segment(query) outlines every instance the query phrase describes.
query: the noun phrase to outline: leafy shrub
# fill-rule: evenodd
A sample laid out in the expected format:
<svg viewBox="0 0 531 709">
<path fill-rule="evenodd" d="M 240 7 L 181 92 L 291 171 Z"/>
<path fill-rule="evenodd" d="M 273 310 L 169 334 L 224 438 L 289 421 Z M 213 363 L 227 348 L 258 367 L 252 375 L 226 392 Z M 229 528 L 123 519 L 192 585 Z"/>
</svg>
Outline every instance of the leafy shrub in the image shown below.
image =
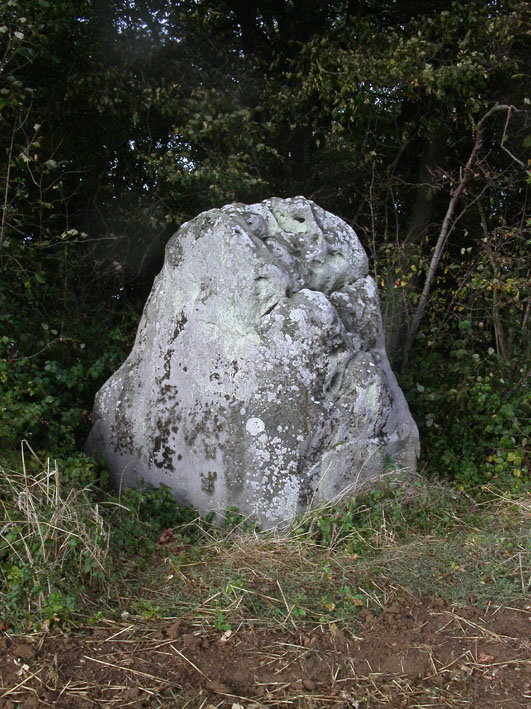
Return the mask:
<svg viewBox="0 0 531 709">
<path fill-rule="evenodd" d="M 143 483 L 137 488 L 126 488 L 117 499 L 110 498 L 105 505 L 107 517 L 112 528 L 111 542 L 121 549 L 143 554 L 153 552 L 157 539 L 163 531 L 170 528 L 175 530 L 174 539 L 187 543 L 195 541 L 202 533 L 197 513 L 193 510 L 179 506 L 173 497 L 169 488 L 163 485 L 156 487 Z"/>
<path fill-rule="evenodd" d="M 88 325 L 82 335 L 73 331 L 71 336 L 59 336 L 58 330 L 43 322 L 38 333 L 24 332 L 23 325 L 11 317 L 13 331 L 17 332 L 17 337 L 0 337 L 0 449 L 17 449 L 21 439 L 27 439 L 35 450 L 53 451 L 54 456 L 68 455 L 82 444 L 90 426 L 90 412 L 95 392 L 103 382 L 124 361 L 131 338 L 128 320 L 121 330 L 109 330 L 104 342 Z"/>
<path fill-rule="evenodd" d="M 516 491 L 529 485 L 530 479 L 528 443 L 530 432 L 531 398 L 528 389 L 522 385 L 528 375 L 524 366 L 520 368 L 521 381 L 515 381 L 492 350 L 487 357 L 481 357 L 468 348 L 464 337 L 456 341 L 450 360 L 444 360 L 436 353 L 415 359 L 415 380 L 411 376 L 404 382 L 411 408 L 420 430 L 422 455 L 430 470 L 442 477 L 454 481 L 462 490 L 493 483 L 503 489 Z"/>
</svg>

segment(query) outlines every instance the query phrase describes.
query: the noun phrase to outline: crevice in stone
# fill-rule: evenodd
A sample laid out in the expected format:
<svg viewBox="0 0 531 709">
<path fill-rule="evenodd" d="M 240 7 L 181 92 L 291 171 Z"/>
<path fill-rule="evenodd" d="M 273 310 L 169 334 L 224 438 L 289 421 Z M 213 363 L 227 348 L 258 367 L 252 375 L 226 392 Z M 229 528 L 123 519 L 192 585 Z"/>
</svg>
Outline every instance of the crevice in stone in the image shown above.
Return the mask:
<svg viewBox="0 0 531 709">
<path fill-rule="evenodd" d="M 272 305 L 263 313 L 262 313 L 260 317 L 263 318 L 270 314 L 275 307 L 277 306 L 280 301 L 281 300 L 278 300 Z"/>
</svg>

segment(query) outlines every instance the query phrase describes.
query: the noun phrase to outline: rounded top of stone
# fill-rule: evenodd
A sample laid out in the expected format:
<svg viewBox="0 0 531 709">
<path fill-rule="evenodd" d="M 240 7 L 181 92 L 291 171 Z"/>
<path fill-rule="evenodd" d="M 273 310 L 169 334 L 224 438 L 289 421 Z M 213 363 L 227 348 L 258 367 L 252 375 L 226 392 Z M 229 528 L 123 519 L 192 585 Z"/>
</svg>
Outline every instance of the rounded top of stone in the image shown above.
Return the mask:
<svg viewBox="0 0 531 709">
<path fill-rule="evenodd" d="M 292 281 L 291 289 L 294 293 L 304 288 L 323 292 L 328 294 L 344 287 L 368 274 L 368 258 L 354 230 L 342 219 L 326 211 L 302 195 L 289 198 L 270 198 L 255 204 L 232 203 L 203 213 L 191 221 L 186 223 L 170 243 L 173 249 L 173 243 L 191 232 L 194 238 L 216 238 L 217 227 L 248 236 L 248 245 L 254 245 L 256 255 L 289 275 Z M 241 248 L 241 240 L 232 239 L 234 249 Z M 205 229 L 205 223 L 212 223 L 213 229 Z"/>
</svg>

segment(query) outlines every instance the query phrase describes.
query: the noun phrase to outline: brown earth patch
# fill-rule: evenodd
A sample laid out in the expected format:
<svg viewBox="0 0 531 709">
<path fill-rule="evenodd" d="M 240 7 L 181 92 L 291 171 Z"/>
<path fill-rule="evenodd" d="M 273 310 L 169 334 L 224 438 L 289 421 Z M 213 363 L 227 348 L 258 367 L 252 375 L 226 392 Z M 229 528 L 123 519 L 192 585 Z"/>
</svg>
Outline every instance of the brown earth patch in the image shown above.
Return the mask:
<svg viewBox="0 0 531 709">
<path fill-rule="evenodd" d="M 266 707 L 295 707 L 303 709 L 322 707 L 470 707 L 515 709 L 531 706 L 531 613 L 527 610 L 491 607 L 485 611 L 446 605 L 443 601 L 405 598 L 390 603 L 378 617 L 364 608 L 352 628 L 330 624 L 308 627 L 254 627 L 248 623 L 224 632 L 204 623 L 187 620 L 104 622 L 99 626 L 70 633 L 11 635 L 5 631 L 0 637 L 0 707 L 7 709 L 29 709 L 33 707 L 169 707 L 255 709 Z"/>
</svg>

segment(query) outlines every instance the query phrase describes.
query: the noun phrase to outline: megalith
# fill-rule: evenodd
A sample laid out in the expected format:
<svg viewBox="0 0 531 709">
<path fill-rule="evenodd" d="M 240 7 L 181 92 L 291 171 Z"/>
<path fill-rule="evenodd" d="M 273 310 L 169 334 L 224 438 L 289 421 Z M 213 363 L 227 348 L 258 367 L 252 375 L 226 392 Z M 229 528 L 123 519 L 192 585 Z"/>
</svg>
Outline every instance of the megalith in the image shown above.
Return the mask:
<svg viewBox="0 0 531 709">
<path fill-rule="evenodd" d="M 225 509 L 235 506 L 266 529 L 288 522 L 310 505 L 336 497 L 370 479 L 379 479 L 390 464 L 414 471 L 419 450 L 418 431 L 386 356 L 377 287 L 368 273 L 368 259 L 352 227 L 301 196 L 289 199 L 272 198 L 254 205 L 232 204 L 205 212 L 183 225 L 167 244 L 164 264 L 145 306 L 132 353 L 96 395 L 93 427 L 86 445 L 88 452 L 105 456 L 113 480 L 119 488 L 144 482 L 169 485 L 177 501 L 221 522 Z"/>
</svg>

